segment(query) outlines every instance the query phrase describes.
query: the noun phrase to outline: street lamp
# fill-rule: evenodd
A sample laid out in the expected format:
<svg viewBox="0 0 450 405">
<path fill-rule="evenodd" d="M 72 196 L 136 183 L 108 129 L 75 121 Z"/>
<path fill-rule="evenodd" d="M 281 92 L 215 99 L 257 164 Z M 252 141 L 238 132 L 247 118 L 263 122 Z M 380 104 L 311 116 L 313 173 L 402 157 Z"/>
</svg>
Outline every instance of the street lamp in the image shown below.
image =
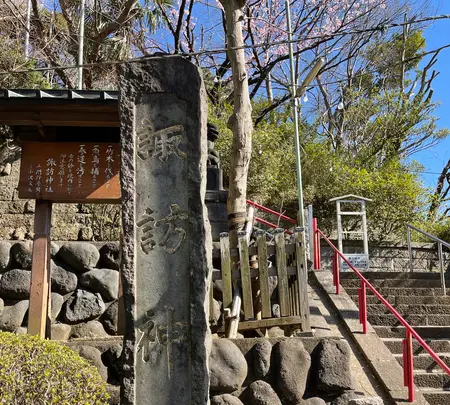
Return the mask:
<svg viewBox="0 0 450 405">
<path fill-rule="evenodd" d="M 303 206 L 302 179 L 300 153 L 299 132 L 298 123 L 299 125 L 298 106 L 298 99 L 305 93 L 307 88 L 317 75 L 324 62 L 323 58 L 319 58 L 301 85 L 297 88 L 295 74 L 294 58 L 293 54 L 291 22 L 290 5 L 289 0 L 286 0 L 285 4 L 287 15 L 287 29 L 288 33 L 290 68 L 291 90 L 291 99 L 294 115 L 295 149 L 297 177 L 298 198 L 299 210 L 299 226 L 304 228 L 305 224 Z"/>
</svg>

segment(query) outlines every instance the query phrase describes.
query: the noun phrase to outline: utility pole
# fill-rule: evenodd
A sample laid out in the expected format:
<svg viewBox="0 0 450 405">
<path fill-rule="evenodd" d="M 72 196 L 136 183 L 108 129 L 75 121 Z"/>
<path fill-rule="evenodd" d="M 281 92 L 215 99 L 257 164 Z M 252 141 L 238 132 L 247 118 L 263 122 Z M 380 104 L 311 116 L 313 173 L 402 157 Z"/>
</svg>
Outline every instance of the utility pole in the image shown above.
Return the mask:
<svg viewBox="0 0 450 405">
<path fill-rule="evenodd" d="M 302 181 L 301 164 L 299 134 L 299 123 L 298 100 L 305 92 L 308 86 L 317 75 L 324 61 L 321 57 L 315 64 L 299 88 L 297 89 L 292 41 L 291 17 L 289 0 L 285 0 L 285 4 L 287 16 L 288 45 L 289 51 L 291 90 L 291 99 L 294 117 L 294 128 L 295 152 L 296 158 L 297 180 L 298 195 L 299 213 L 298 224 L 301 228 L 305 226 L 303 203 Z"/>
<path fill-rule="evenodd" d="M 26 24 L 25 41 L 24 48 L 25 60 L 29 60 L 29 43 L 30 37 L 31 17 L 31 0 L 27 0 Z"/>
<path fill-rule="evenodd" d="M 78 65 L 77 74 L 78 72 L 77 81 L 77 88 L 82 91 L 83 87 L 83 63 L 84 41 L 84 37 L 85 15 L 85 0 L 81 0 L 80 5 L 80 15 L 79 36 L 78 57 Z"/>
</svg>

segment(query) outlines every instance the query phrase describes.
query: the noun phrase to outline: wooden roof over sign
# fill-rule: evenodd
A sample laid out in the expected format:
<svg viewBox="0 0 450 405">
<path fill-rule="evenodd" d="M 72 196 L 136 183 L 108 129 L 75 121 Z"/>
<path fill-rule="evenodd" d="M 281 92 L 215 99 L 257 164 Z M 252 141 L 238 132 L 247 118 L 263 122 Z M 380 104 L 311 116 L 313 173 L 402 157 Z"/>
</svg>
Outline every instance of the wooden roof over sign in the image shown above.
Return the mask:
<svg viewBox="0 0 450 405">
<path fill-rule="evenodd" d="M 50 90 L 2 90 L 0 94 L 0 124 L 14 126 L 36 125 L 45 127 L 56 126 L 110 127 L 119 127 L 118 98 L 118 92 L 96 91 Z"/>
<path fill-rule="evenodd" d="M 112 91 L 66 90 L 1 90 L 0 95 L 0 125 L 7 125 L 12 127 L 19 141 L 56 141 L 74 142 L 78 141 L 111 142 L 118 142 L 120 124 L 118 106 L 118 92 Z M 83 132 L 76 128 L 83 127 Z"/>
</svg>

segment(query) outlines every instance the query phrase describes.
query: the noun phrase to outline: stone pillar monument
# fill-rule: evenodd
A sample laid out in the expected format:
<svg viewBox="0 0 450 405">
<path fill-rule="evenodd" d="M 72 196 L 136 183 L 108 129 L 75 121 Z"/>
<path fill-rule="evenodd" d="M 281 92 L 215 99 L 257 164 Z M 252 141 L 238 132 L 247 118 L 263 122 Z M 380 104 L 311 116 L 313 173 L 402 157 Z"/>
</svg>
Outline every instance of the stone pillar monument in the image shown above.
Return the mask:
<svg viewBox="0 0 450 405">
<path fill-rule="evenodd" d="M 182 57 L 161 57 L 136 63 L 126 64 L 121 73 L 120 86 L 121 154 L 121 178 L 123 218 L 122 277 L 125 312 L 124 371 L 121 398 L 121 405 L 203 405 L 208 403 L 209 374 L 207 364 L 210 339 L 207 314 L 211 255 L 211 237 L 204 201 L 206 185 L 207 139 L 207 111 L 205 91 L 200 73 L 194 65 Z"/>
</svg>

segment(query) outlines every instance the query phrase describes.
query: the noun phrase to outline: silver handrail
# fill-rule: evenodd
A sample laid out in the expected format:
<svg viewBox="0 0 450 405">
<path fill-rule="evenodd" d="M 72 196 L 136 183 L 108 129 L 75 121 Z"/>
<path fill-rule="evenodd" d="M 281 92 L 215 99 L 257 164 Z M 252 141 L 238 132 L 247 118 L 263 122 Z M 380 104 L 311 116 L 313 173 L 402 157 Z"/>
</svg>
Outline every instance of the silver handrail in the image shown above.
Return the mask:
<svg viewBox="0 0 450 405">
<path fill-rule="evenodd" d="M 412 229 L 433 240 L 437 242 L 438 252 L 438 256 L 439 264 L 441 279 L 442 292 L 445 297 L 446 293 L 446 288 L 444 268 L 442 245 L 450 249 L 450 243 L 446 242 L 441 239 L 422 230 L 410 224 L 405 224 L 407 229 L 407 238 L 409 255 L 410 265 L 410 271 L 413 272 L 413 258 L 411 242 L 411 229 Z"/>
</svg>

